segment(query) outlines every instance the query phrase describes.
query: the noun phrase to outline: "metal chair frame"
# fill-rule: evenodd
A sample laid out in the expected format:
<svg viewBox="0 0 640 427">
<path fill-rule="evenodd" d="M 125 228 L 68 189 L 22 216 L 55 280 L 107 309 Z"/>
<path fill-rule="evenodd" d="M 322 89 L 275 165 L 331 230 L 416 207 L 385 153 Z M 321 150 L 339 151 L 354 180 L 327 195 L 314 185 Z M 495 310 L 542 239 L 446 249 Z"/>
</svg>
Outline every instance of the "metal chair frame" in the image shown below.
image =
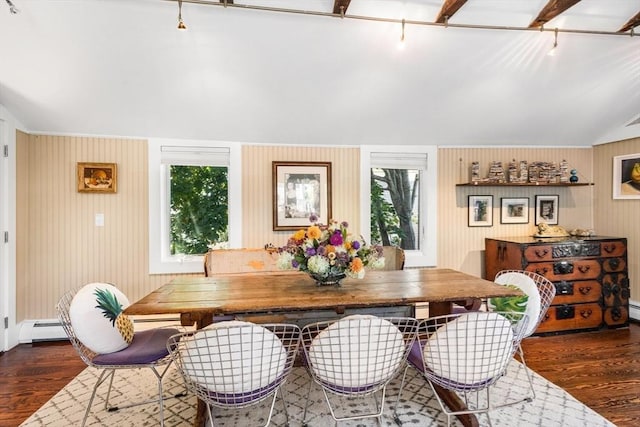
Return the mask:
<svg viewBox="0 0 640 427">
<path fill-rule="evenodd" d="M 58 317 L 67 336 L 80 357 L 87 365 L 100 371 L 98 378 L 93 388 L 81 425 L 84 426 L 91 410 L 91 407 L 99 386 L 109 379 L 109 384 L 105 400 L 104 410 L 110 412 L 151 403 L 158 403 L 161 426 L 164 426 L 164 400 L 169 398 L 186 396 L 186 391 L 172 396 L 163 396 L 163 386 L 162 381 L 172 362 L 169 354 L 150 363 L 140 364 L 123 364 L 113 365 L 97 364 L 93 361 L 98 354 L 89 349 L 78 339 L 72 326 L 69 312 L 73 298 L 79 289 L 75 289 L 65 293 L 56 305 Z M 139 369 L 147 368 L 151 370 L 157 379 L 158 398 L 124 405 L 114 406 L 109 405 L 109 399 L 116 371 L 124 370 Z M 181 328 L 172 327 L 169 329 L 181 330 Z"/>
<path fill-rule="evenodd" d="M 322 391 L 331 415 L 336 422 L 356 419 L 377 418 L 380 423 L 384 408 L 384 403 L 387 385 L 398 373 L 406 367 L 406 359 L 415 339 L 418 322 L 415 318 L 400 317 L 351 316 L 343 319 L 311 323 L 302 328 L 303 361 L 313 381 L 309 382 L 308 397 L 315 382 Z M 339 405 L 333 405 L 330 398 L 337 396 L 347 398 L 361 398 L 372 397 L 375 405 L 375 411 L 365 414 L 338 416 L 337 411 Z M 335 336 L 322 342 L 317 338 L 330 327 L 335 331 L 348 331 L 350 334 L 336 344 Z M 368 379 L 365 385 L 343 385 L 335 382 L 346 382 L 360 375 L 366 375 Z M 306 426 L 306 416 L 309 399 L 307 397 L 303 415 L 303 426 Z M 378 391 L 381 396 L 379 401 L 376 395 Z M 366 336 L 363 347 L 361 340 Z M 332 382 L 326 377 L 333 377 Z M 387 322 L 381 325 L 380 320 Z M 354 336 L 353 331 L 358 331 Z"/>
<path fill-rule="evenodd" d="M 508 274 L 520 274 L 530 278 L 535 282 L 540 298 L 540 311 L 536 319 L 530 319 L 530 322 L 534 322 L 535 326 L 531 328 L 532 333 L 527 334 L 526 331 L 523 338 L 530 336 L 538 327 L 545 318 L 548 310 L 556 294 L 556 288 L 552 281 L 537 273 L 524 270 L 502 270 L 497 273 L 494 280 L 498 280 L 499 277 Z M 519 401 L 531 401 L 536 398 L 532 375 L 526 364 L 523 350 L 521 344 L 519 343 L 516 350 L 525 371 L 529 384 L 531 394 Z"/>
<path fill-rule="evenodd" d="M 510 402 L 497 405 L 492 403 L 490 390 L 492 385 L 502 378 L 526 329 L 528 315 L 519 313 L 505 313 L 477 311 L 439 316 L 423 320 L 418 325 L 416 347 L 409 358 L 403 375 L 394 410 L 394 419 L 400 424 L 397 411 L 409 366 L 417 369 L 427 381 L 447 418 L 447 425 L 451 424 L 451 416 L 486 413 L 490 425 L 489 411 L 517 403 Z M 454 411 L 449 409 L 436 390 L 436 386 L 461 394 L 464 398 L 466 409 Z M 454 320 L 458 320 L 456 327 L 442 328 Z M 425 346 L 429 346 L 429 362 L 424 357 Z M 473 352 L 468 352 L 469 345 L 473 346 Z"/>
<path fill-rule="evenodd" d="M 213 416 L 211 407 L 240 409 L 252 406 L 271 398 L 269 412 L 265 426 L 270 424 L 278 394 L 282 397 L 287 423 L 289 418 L 285 393 L 283 386 L 291 373 L 300 344 L 300 329 L 297 325 L 276 323 L 260 325 L 248 322 L 229 321 L 216 324 L 198 331 L 179 334 L 169 338 L 167 346 L 174 361 L 186 384 L 188 390 L 194 393 L 206 405 L 210 426 L 214 426 Z M 259 364 L 255 366 L 254 354 L 260 354 Z M 245 390 L 249 385 L 253 386 L 249 390 Z"/>
</svg>

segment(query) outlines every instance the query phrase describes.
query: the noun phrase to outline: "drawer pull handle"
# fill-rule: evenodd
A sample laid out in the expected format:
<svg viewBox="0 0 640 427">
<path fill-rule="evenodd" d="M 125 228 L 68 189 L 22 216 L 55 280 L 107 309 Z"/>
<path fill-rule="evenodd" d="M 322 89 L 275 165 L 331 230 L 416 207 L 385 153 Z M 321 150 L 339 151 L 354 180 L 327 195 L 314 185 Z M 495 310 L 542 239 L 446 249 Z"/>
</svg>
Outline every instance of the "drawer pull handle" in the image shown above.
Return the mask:
<svg viewBox="0 0 640 427">
<path fill-rule="evenodd" d="M 578 269 L 582 274 L 586 273 L 590 270 L 590 266 L 586 265 L 582 266 L 583 265 L 579 266 L 578 265 Z"/>
<path fill-rule="evenodd" d="M 544 258 L 549 252 L 548 249 L 544 249 L 542 250 L 535 250 L 535 255 L 540 258 Z"/>
<path fill-rule="evenodd" d="M 592 310 L 590 309 L 586 309 L 588 310 L 581 310 L 580 313 L 582 317 L 586 319 L 590 317 L 592 314 Z"/>
<path fill-rule="evenodd" d="M 542 268 L 536 268 L 535 271 L 538 274 L 543 276 L 549 271 L 548 268 L 544 267 Z"/>
<path fill-rule="evenodd" d="M 614 252 L 616 248 L 616 245 L 614 244 L 609 245 L 605 244 L 603 247 L 606 252 L 610 254 Z"/>
<path fill-rule="evenodd" d="M 612 270 L 618 270 L 618 269 L 620 265 L 620 259 L 618 258 L 613 258 L 609 260 L 609 265 Z"/>
<path fill-rule="evenodd" d="M 579 290 L 581 294 L 585 295 L 589 294 L 592 288 L 590 287 L 579 287 Z"/>
</svg>

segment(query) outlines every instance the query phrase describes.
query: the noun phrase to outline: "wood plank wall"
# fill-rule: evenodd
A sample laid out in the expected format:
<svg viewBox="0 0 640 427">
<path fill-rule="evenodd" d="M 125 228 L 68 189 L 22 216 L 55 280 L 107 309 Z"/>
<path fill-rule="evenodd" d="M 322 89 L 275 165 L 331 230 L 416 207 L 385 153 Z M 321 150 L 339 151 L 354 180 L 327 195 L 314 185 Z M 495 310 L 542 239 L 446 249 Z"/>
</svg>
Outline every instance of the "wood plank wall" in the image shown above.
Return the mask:
<svg viewBox="0 0 640 427">
<path fill-rule="evenodd" d="M 170 280 L 173 275 L 148 275 L 148 202 L 147 145 L 145 140 L 132 139 L 34 135 L 19 134 L 17 142 L 18 212 L 17 320 L 55 318 L 54 306 L 61 293 L 68 289 L 93 281 L 114 282 L 134 301 Z M 639 276 L 636 254 L 640 251 L 632 235 L 638 235 L 637 212 L 638 201 L 611 201 L 611 155 L 640 152 L 640 140 L 597 147 L 593 157 L 591 148 L 526 149 L 522 148 L 439 148 L 438 209 L 438 265 L 482 275 L 484 238 L 534 233 L 533 208 L 535 194 L 558 194 L 560 198 L 560 224 L 569 228 L 594 226 L 600 234 L 625 235 L 630 238 L 630 272 L 632 279 Z M 333 218 L 348 220 L 354 233 L 359 229 L 359 149 L 351 147 L 308 147 L 245 145 L 243 149 L 243 247 L 261 247 L 266 243 L 283 244 L 290 233 L 272 231 L 271 161 L 331 161 L 333 170 Z M 557 161 L 565 159 L 580 172 L 581 182 L 595 180 L 596 186 L 568 188 L 467 188 L 454 185 L 468 180 L 468 168 L 472 160 L 479 160 L 485 173 L 491 159 L 506 162 L 512 159 Z M 76 192 L 76 162 L 114 162 L 118 164 L 118 194 L 85 194 Z M 494 226 L 489 228 L 467 228 L 467 198 L 468 194 L 494 194 Z M 522 225 L 500 225 L 499 206 L 501 197 L 530 197 L 530 223 Z M 97 228 L 94 224 L 95 213 L 105 213 L 105 226 Z M 612 209 L 624 208 L 617 221 L 610 221 Z M 632 288 L 632 299 L 640 300 L 640 292 Z M 595 161 L 596 175 L 592 173 L 592 157 Z"/>
<path fill-rule="evenodd" d="M 578 169 L 581 182 L 592 181 L 591 148 L 580 149 L 572 148 L 439 148 L 438 156 L 438 266 L 452 268 L 476 275 L 484 275 L 484 239 L 488 237 L 499 237 L 531 235 L 535 232 L 534 217 L 535 195 L 558 195 L 560 208 L 559 215 L 559 225 L 569 228 L 592 228 L 593 218 L 591 207 L 592 201 L 592 187 L 456 187 L 456 184 L 470 181 L 470 167 L 472 161 L 479 161 L 481 168 L 480 175 L 487 177 L 490 161 L 501 161 L 506 169 L 509 161 L 516 160 L 559 162 L 564 159 L 568 161 L 571 168 Z M 493 195 L 493 227 L 468 227 L 468 195 Z M 529 197 L 529 224 L 500 224 L 501 198 L 515 198 Z"/>
<path fill-rule="evenodd" d="M 640 254 L 640 199 L 612 199 L 613 177 L 613 157 L 622 155 L 637 154 L 640 158 L 640 138 L 633 138 L 624 141 L 594 146 L 594 179 L 598 184 L 596 188 L 594 204 L 596 222 L 595 227 L 598 234 L 627 237 L 628 262 L 631 292 L 631 301 L 640 302 Z"/>
</svg>

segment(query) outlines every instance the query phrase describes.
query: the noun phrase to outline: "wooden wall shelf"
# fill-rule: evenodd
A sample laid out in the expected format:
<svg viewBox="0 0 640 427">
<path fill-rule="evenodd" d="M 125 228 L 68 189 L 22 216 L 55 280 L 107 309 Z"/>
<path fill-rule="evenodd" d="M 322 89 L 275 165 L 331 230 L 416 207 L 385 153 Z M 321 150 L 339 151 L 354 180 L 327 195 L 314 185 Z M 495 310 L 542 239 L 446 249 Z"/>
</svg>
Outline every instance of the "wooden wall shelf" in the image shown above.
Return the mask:
<svg viewBox="0 0 640 427">
<path fill-rule="evenodd" d="M 592 183 L 530 183 L 532 182 L 524 183 L 502 183 L 480 182 L 476 183 L 470 182 L 466 183 L 456 184 L 456 186 L 469 187 L 573 187 L 595 185 Z"/>
</svg>

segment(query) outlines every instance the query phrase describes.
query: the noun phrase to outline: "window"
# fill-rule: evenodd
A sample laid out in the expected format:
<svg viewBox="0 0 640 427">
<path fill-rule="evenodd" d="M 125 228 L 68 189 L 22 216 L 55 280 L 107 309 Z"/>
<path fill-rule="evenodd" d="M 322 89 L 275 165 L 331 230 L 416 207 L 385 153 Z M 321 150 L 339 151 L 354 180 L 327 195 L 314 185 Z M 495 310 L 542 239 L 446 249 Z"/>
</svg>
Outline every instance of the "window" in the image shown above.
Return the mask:
<svg viewBox="0 0 640 427">
<path fill-rule="evenodd" d="M 405 250 L 407 267 L 416 266 L 435 266 L 437 258 L 436 220 L 437 206 L 437 148 L 420 146 L 388 147 L 366 146 L 361 148 L 361 157 L 362 215 L 361 222 L 365 238 L 376 244 L 400 246 Z"/>
<path fill-rule="evenodd" d="M 241 199 L 240 190 L 240 148 L 226 143 L 212 142 L 163 140 L 155 139 L 149 141 L 149 274 L 203 272 L 203 255 L 211 245 L 226 247 L 240 247 L 240 219 L 239 208 Z"/>
</svg>

